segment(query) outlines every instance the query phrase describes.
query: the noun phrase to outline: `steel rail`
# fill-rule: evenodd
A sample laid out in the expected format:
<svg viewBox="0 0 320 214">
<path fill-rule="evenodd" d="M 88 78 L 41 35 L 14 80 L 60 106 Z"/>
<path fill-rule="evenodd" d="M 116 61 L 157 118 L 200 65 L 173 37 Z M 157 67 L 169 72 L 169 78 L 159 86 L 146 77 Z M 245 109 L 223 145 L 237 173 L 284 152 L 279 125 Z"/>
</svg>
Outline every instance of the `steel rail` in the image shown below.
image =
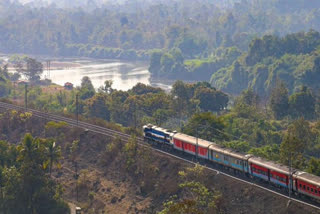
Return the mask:
<svg viewBox="0 0 320 214">
<path fill-rule="evenodd" d="M 132 137 L 128 134 L 127 134 L 107 128 L 85 122 L 81 121 L 77 121 L 74 119 L 69 118 L 49 113 L 45 113 L 38 110 L 30 109 L 31 108 L 26 109 L 23 107 L 16 105 L 0 102 L 0 108 L 11 109 L 25 111 L 33 113 L 34 116 L 45 119 L 51 120 L 57 122 L 65 122 L 70 125 L 81 128 L 86 129 L 95 133 L 104 135 L 113 138 L 120 137 L 123 139 L 128 140 Z M 320 207 L 298 199 L 296 198 L 290 197 L 285 194 L 271 189 L 263 186 L 259 184 L 232 175 L 224 172 L 220 170 L 201 164 L 205 168 L 216 173 L 218 175 L 222 175 L 233 179 L 238 181 L 261 189 L 295 202 L 320 210 Z M 199 164 L 186 158 L 173 154 L 151 146 L 145 142 L 143 138 L 137 138 L 138 142 L 140 146 L 144 147 L 171 157 L 191 164 Z"/>
</svg>

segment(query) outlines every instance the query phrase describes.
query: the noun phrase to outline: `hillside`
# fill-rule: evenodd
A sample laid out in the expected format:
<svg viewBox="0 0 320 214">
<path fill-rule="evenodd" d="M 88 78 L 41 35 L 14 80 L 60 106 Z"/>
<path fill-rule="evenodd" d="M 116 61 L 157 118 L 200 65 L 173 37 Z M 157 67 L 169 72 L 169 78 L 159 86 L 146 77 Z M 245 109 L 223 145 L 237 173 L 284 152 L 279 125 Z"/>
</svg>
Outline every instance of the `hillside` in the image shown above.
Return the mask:
<svg viewBox="0 0 320 214">
<path fill-rule="evenodd" d="M 233 1 L 202 1 L 187 0 L 174 2 L 170 1 L 143 1 L 127 2 L 120 5 L 113 5 L 99 8 L 95 8 L 95 1 L 62 1 L 68 4 L 80 5 L 83 7 L 67 8 L 62 9 L 52 6 L 39 8 L 25 5 L 14 4 L 7 0 L 0 2 L 0 32 L 2 36 L 0 40 L 0 52 L 12 53 L 41 54 L 55 56 L 82 56 L 100 58 L 141 59 L 146 60 L 155 49 L 169 51 L 173 48 L 181 49 L 184 59 L 205 58 L 210 57 L 217 49 L 235 46 L 242 51 L 246 51 L 251 40 L 256 37 L 273 34 L 282 36 L 291 33 L 312 29 L 319 30 L 319 10 L 313 8 L 319 8 L 319 1 L 295 0 L 290 2 L 277 0 L 244 1 L 236 2 L 233 7 L 226 8 L 218 4 L 227 5 L 233 5 Z"/>
<path fill-rule="evenodd" d="M 62 169 L 54 169 L 53 176 L 65 189 L 63 196 L 65 200 L 81 206 L 87 213 L 97 213 L 104 209 L 107 213 L 154 213 L 162 209 L 162 203 L 172 195 L 181 193 L 178 184 L 182 181 L 178 174 L 179 171 L 188 171 L 187 168 L 194 167 L 187 164 L 160 154 L 152 152 L 148 149 L 137 148 L 136 153 L 132 153 L 128 150 L 122 150 L 128 146 L 118 140 L 112 140 L 101 135 L 75 128 L 69 128 L 63 123 L 48 122 L 46 126 L 46 138 L 54 137 L 57 143 L 62 149 Z M 208 188 L 220 192 L 221 197 L 217 203 L 217 212 L 226 213 L 318 213 L 314 210 L 300 204 L 292 203 L 289 208 L 286 207 L 287 201 L 281 197 L 277 196 L 256 188 L 205 170 L 198 181 L 205 182 Z M 0 128 L 2 133 L 1 140 L 11 140 L 11 142 L 18 142 L 27 130 L 34 136 L 43 136 L 44 121 L 34 117 L 24 120 L 12 116 L 12 112 L 3 112 L 0 121 Z M 75 163 L 77 163 L 79 196 L 79 202 L 76 202 L 76 192 Z M 133 158 L 133 165 L 128 165 L 128 158 Z M 16 126 L 12 126 L 13 122 Z"/>
<path fill-rule="evenodd" d="M 234 61 L 231 66 L 223 68 L 214 73 L 211 78 L 211 83 L 216 87 L 226 92 L 233 94 L 237 94 L 241 91 L 248 88 L 252 88 L 255 92 L 261 96 L 267 96 L 275 86 L 277 81 L 283 81 L 287 86 L 291 94 L 303 85 L 307 86 L 315 92 L 319 90 L 320 72 L 320 33 L 312 30 L 306 33 L 302 32 L 295 34 L 290 34 L 284 37 L 270 36 L 265 36 L 252 41 L 249 48 L 248 53 L 244 54 Z"/>
</svg>

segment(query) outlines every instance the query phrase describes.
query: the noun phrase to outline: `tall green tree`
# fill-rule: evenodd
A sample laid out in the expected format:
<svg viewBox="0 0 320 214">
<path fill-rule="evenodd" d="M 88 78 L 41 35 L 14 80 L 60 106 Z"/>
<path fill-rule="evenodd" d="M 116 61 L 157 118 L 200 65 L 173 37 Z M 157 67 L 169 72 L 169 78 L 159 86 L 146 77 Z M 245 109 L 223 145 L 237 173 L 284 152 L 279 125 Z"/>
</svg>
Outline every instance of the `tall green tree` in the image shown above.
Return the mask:
<svg viewBox="0 0 320 214">
<path fill-rule="evenodd" d="M 275 118 L 277 119 L 281 119 L 287 115 L 288 114 L 289 106 L 289 97 L 288 90 L 283 82 L 281 81 L 282 82 L 278 82 L 276 86 L 272 91 L 269 100 L 269 106 L 272 111 Z"/>
<path fill-rule="evenodd" d="M 320 159 L 319 159 L 312 157 L 309 161 L 307 169 L 307 172 L 311 173 L 315 175 L 320 176 Z"/>
<path fill-rule="evenodd" d="M 194 94 L 194 98 L 199 100 L 200 101 L 199 106 L 202 110 L 207 111 L 213 111 L 218 112 L 226 108 L 229 100 L 227 95 L 220 91 L 218 91 L 214 89 L 206 87 L 198 87 L 195 92 Z"/>
<path fill-rule="evenodd" d="M 45 153 L 46 159 L 43 165 L 45 170 L 49 165 L 49 175 L 51 176 L 53 165 L 56 164 L 58 168 L 61 168 L 61 163 L 60 165 L 59 160 L 61 157 L 61 147 L 56 145 L 56 144 L 57 143 L 52 140 L 48 140 L 45 144 Z"/>
<path fill-rule="evenodd" d="M 81 85 L 79 93 L 81 99 L 84 100 L 85 100 L 94 96 L 95 92 L 95 90 L 93 85 L 89 77 L 85 76 L 84 76 L 81 81 Z"/>
<path fill-rule="evenodd" d="M 315 110 L 316 100 L 312 93 L 310 89 L 305 86 L 301 86 L 300 91 L 291 95 L 289 99 L 289 102 L 292 116 L 297 117 L 304 117 L 307 119 L 313 119 L 315 115 Z"/>
<path fill-rule="evenodd" d="M 25 65 L 21 64 L 17 64 L 19 65 L 16 67 L 18 72 L 26 76 L 28 80 L 34 82 L 40 80 L 40 76 L 43 72 L 43 64 L 35 59 L 27 57 L 25 60 Z"/>
<path fill-rule="evenodd" d="M 311 131 L 310 125 L 309 122 L 302 118 L 300 118 L 292 123 L 288 128 L 287 132 L 284 137 L 283 141 L 280 146 L 280 158 L 282 162 L 283 163 L 288 165 L 291 160 L 293 167 L 302 169 L 305 165 L 305 160 L 304 156 L 305 152 L 311 144 L 312 143 L 313 135 Z"/>
<path fill-rule="evenodd" d="M 85 108 L 86 110 L 86 114 L 91 117 L 100 118 L 110 121 L 110 111 L 106 101 L 107 97 L 104 95 L 106 94 L 98 93 L 94 95 L 94 96 L 87 100 L 87 104 Z"/>
<path fill-rule="evenodd" d="M 184 133 L 191 135 L 196 137 L 197 136 L 210 141 L 221 140 L 226 139 L 225 133 L 224 135 L 223 133 L 224 125 L 221 119 L 210 112 L 206 112 L 202 113 L 197 113 L 193 115 L 187 123 L 182 129 Z"/>
</svg>

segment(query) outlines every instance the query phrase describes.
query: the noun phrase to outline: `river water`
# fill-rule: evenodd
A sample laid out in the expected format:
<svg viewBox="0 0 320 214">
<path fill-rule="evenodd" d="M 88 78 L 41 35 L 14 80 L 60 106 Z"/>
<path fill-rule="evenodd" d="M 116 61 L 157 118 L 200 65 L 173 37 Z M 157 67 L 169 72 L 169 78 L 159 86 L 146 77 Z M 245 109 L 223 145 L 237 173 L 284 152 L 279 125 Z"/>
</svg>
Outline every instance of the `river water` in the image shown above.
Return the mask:
<svg viewBox="0 0 320 214">
<path fill-rule="evenodd" d="M 148 65 L 144 62 L 132 62 L 109 60 L 103 60 L 84 59 L 80 60 L 71 60 L 65 61 L 65 59 L 61 65 L 59 61 L 55 61 L 51 62 L 50 75 L 45 62 L 44 73 L 43 77 L 47 77 L 57 84 L 62 85 L 67 82 L 70 82 L 77 86 L 81 85 L 81 80 L 84 76 L 88 76 L 91 80 L 95 88 L 98 88 L 103 85 L 106 80 L 112 80 L 113 82 L 112 88 L 120 90 L 129 90 L 138 83 L 142 83 L 147 85 L 151 85 L 156 87 L 160 87 L 168 91 L 171 87 L 171 84 L 166 81 L 152 81 L 150 73 L 148 70 Z"/>
<path fill-rule="evenodd" d="M 144 84 L 162 88 L 167 91 L 171 89 L 172 82 L 167 80 L 152 80 L 150 73 L 148 70 L 148 62 L 133 62 L 114 60 L 83 59 L 76 58 L 64 59 L 59 58 L 57 59 L 50 59 L 50 73 L 47 64 L 48 58 L 40 57 L 33 57 L 43 62 L 43 71 L 42 79 L 46 78 L 51 79 L 54 84 L 63 85 L 67 82 L 71 82 L 75 86 L 80 86 L 82 77 L 87 76 L 91 79 L 92 83 L 96 89 L 103 85 L 106 80 L 112 80 L 113 82 L 112 88 L 119 90 L 129 90 L 139 82 Z M 0 56 L 1 60 L 7 60 L 8 56 Z"/>
</svg>

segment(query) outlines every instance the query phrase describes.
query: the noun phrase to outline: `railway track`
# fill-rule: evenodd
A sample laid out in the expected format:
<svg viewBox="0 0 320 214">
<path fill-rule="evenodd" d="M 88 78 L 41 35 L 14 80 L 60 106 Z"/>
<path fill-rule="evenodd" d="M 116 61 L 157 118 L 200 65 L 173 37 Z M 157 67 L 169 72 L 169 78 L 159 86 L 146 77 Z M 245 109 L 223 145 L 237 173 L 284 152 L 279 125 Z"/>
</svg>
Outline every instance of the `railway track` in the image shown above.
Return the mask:
<svg viewBox="0 0 320 214">
<path fill-rule="evenodd" d="M 85 122 L 49 113 L 42 112 L 38 110 L 27 108 L 29 109 L 16 105 L 0 102 L 0 108 L 7 109 L 12 109 L 20 111 L 25 111 L 32 112 L 33 116 L 57 122 L 65 122 L 69 125 L 80 128 L 99 134 L 114 138 L 119 137 L 125 141 L 129 140 L 131 136 L 127 134 L 117 131 Z M 218 175 L 225 176 L 246 184 L 259 188 L 274 194 L 285 198 L 289 201 L 293 201 L 316 209 L 320 212 L 320 208 L 318 204 L 300 199 L 296 196 L 290 197 L 285 193 L 278 190 L 254 181 L 247 179 L 243 176 L 237 176 L 232 174 L 232 172 L 228 172 L 225 170 L 209 165 L 199 163 L 207 169 L 214 172 Z M 137 138 L 138 145 L 143 147 L 147 147 L 152 150 L 174 158 L 192 164 L 198 163 L 191 158 L 179 155 L 172 152 L 165 151 L 159 148 L 153 147 L 146 143 L 143 138 Z"/>
</svg>

